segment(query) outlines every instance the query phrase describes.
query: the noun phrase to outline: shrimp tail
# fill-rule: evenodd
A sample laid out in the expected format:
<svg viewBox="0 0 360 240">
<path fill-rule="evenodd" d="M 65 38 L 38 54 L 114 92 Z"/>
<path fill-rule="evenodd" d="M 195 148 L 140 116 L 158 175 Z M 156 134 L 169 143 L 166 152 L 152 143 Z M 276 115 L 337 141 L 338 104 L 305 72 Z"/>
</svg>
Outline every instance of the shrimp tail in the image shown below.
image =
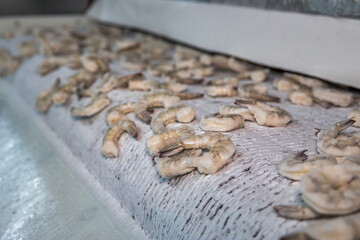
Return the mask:
<svg viewBox="0 0 360 240">
<path fill-rule="evenodd" d="M 335 137 L 341 132 L 346 129 L 352 126 L 355 122 L 353 119 L 349 119 L 338 123 L 335 125 L 334 136 Z"/>
<path fill-rule="evenodd" d="M 295 155 L 295 159 L 299 160 L 304 161 L 308 159 L 308 156 L 304 153 L 308 151 L 306 150 L 302 150 L 304 151 L 297 152 Z"/>
</svg>

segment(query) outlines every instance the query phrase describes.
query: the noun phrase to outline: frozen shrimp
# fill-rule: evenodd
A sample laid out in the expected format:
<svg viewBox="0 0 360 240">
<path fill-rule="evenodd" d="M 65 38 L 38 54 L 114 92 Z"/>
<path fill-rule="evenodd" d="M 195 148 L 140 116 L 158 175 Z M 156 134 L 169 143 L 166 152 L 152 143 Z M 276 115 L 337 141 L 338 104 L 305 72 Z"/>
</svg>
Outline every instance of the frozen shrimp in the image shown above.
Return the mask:
<svg viewBox="0 0 360 240">
<path fill-rule="evenodd" d="M 284 159 L 278 163 L 278 170 L 279 174 L 289 179 L 298 181 L 305 175 L 310 171 L 316 167 L 326 165 L 337 165 L 337 161 L 335 157 L 328 155 L 319 155 L 309 159 L 307 155 L 305 154 L 306 150 L 304 150 L 288 156 L 284 157 Z"/>
<path fill-rule="evenodd" d="M 105 108 L 111 104 L 111 100 L 105 95 L 101 94 L 96 94 L 86 106 L 79 108 L 74 108 L 74 106 L 71 110 L 72 115 L 76 117 L 90 117 L 100 112 Z"/>
<path fill-rule="evenodd" d="M 189 157 L 187 161 L 187 166 L 192 167 L 196 167 L 200 173 L 210 174 L 214 174 L 226 164 L 232 161 L 232 157 L 235 152 L 235 147 L 231 139 L 224 135 L 219 133 L 206 133 L 201 135 L 189 137 L 182 140 L 162 150 L 167 151 L 174 152 L 181 151 L 185 149 L 208 149 L 209 151 L 204 153 L 201 157 Z"/>
<path fill-rule="evenodd" d="M 346 107 L 352 104 L 353 100 L 354 99 L 352 94 L 350 93 L 345 92 L 329 88 L 323 87 L 314 87 L 312 92 L 313 96 L 321 101 L 324 101 L 332 104 L 336 106 L 345 107 Z"/>
<path fill-rule="evenodd" d="M 310 106 L 313 104 L 313 100 L 311 92 L 306 90 L 294 90 L 296 91 L 291 91 L 288 95 L 288 99 L 289 99 L 291 103 L 298 105 L 306 106 Z"/>
<path fill-rule="evenodd" d="M 314 169 L 304 176 L 302 178 L 300 182 L 300 187 L 303 198 L 308 205 L 318 213 L 328 215 L 332 215 L 347 214 L 356 211 L 360 209 L 360 178 L 348 171 L 344 167 L 337 165 L 328 165 L 326 166 L 320 166 Z"/>
<path fill-rule="evenodd" d="M 155 134 L 158 134 L 162 132 L 166 131 L 166 125 L 167 125 L 176 121 L 179 122 L 184 123 L 188 123 L 192 121 L 195 117 L 195 111 L 193 108 L 180 104 L 181 105 L 172 106 L 162 111 L 155 117 L 151 120 L 151 124 L 150 124 Z"/>
<path fill-rule="evenodd" d="M 192 171 L 196 168 L 194 167 L 190 167 L 187 165 L 187 161 L 189 157 L 197 157 L 201 155 L 203 150 L 199 149 L 192 149 L 190 150 L 185 150 L 173 156 L 169 157 L 162 157 L 164 158 L 156 157 L 155 160 L 157 169 L 161 177 L 166 178 L 168 178 L 176 176 L 183 175 Z"/>
<path fill-rule="evenodd" d="M 242 116 L 242 118 L 246 121 L 253 121 L 254 123 L 255 119 L 254 116 L 247 108 L 238 106 L 222 105 L 219 110 L 219 114 L 224 116 L 228 115 L 232 115 L 234 114 Z"/>
<path fill-rule="evenodd" d="M 135 113 L 139 119 L 147 123 L 150 123 L 152 117 L 148 114 L 147 109 L 150 107 L 163 107 L 167 108 L 176 103 L 180 101 L 180 97 L 174 96 L 169 92 L 159 91 L 161 92 L 156 92 L 148 94 L 146 94 L 140 99 L 139 99 L 135 105 L 134 109 Z"/>
<path fill-rule="evenodd" d="M 284 73 L 284 77 L 287 78 L 291 79 L 295 81 L 304 86 L 312 88 L 313 87 L 324 86 L 326 85 L 323 81 L 313 78 L 303 76 L 296 74 L 288 73 Z"/>
<path fill-rule="evenodd" d="M 274 86 L 278 91 L 285 92 L 296 90 L 300 89 L 300 85 L 293 80 L 288 78 L 282 77 L 280 78 L 275 79 L 273 84 Z"/>
<path fill-rule="evenodd" d="M 292 121 L 292 116 L 285 110 L 279 107 L 274 106 L 267 104 L 262 103 L 255 101 L 251 101 L 247 100 L 237 99 L 235 102 L 236 105 L 241 105 L 239 106 L 247 107 L 252 114 L 253 114 L 256 121 L 259 125 L 276 127 L 285 126 L 291 121 Z"/>
<path fill-rule="evenodd" d="M 333 125 L 328 129 L 324 130 L 320 130 L 317 135 L 317 147 L 319 152 L 339 157 L 346 156 L 356 156 L 360 155 L 360 133 L 346 134 L 340 132 L 346 129 L 353 125 L 355 121 L 350 119 L 340 122 Z"/>
<path fill-rule="evenodd" d="M 46 113 L 49 109 L 51 106 L 53 102 L 52 97 L 55 91 L 56 92 L 60 85 L 60 79 L 56 79 L 55 83 L 54 84 L 51 89 L 45 90 L 42 91 L 39 95 L 36 102 L 36 110 L 42 113 Z"/>
<path fill-rule="evenodd" d="M 261 83 L 256 83 L 254 84 L 246 84 L 239 87 L 238 92 L 239 97 L 262 101 L 269 101 L 278 102 L 281 100 L 277 97 L 273 96 L 267 94 L 267 87 L 265 84 Z"/>
<path fill-rule="evenodd" d="M 360 213 L 352 215 L 338 218 L 331 220 L 324 221 L 317 223 L 315 223 L 296 232 L 288 234 L 288 235 L 281 237 L 281 240 L 301 240 L 299 239 L 308 240 L 316 239 L 327 240 L 355 240 L 359 239 L 360 233 L 359 234 L 360 224 Z"/>
<path fill-rule="evenodd" d="M 111 158 L 118 157 L 119 155 L 119 150 L 118 141 L 122 133 L 126 132 L 130 135 L 135 138 L 137 137 L 137 129 L 135 124 L 133 121 L 124 119 L 117 122 L 110 127 L 107 131 L 103 140 L 102 148 L 102 152 L 106 157 Z"/>
<path fill-rule="evenodd" d="M 130 113 L 134 111 L 135 103 L 136 102 L 129 102 L 122 104 L 111 107 L 108 111 L 107 109 L 106 117 L 106 121 L 110 126 L 119 121 L 122 120 L 126 119 L 126 114 Z"/>
<path fill-rule="evenodd" d="M 227 77 L 223 78 L 219 78 L 211 80 L 206 84 L 209 85 L 217 85 L 215 86 L 222 85 L 229 85 L 235 87 L 239 86 L 238 85 L 238 79 L 235 77 Z"/>
<path fill-rule="evenodd" d="M 156 135 L 152 136 L 146 140 L 146 145 L 150 155 L 154 156 L 158 154 L 161 150 L 179 141 L 184 138 L 187 138 L 195 134 L 194 130 L 192 127 L 186 126 L 181 126 L 181 127 L 170 129 L 166 131 Z"/>
<path fill-rule="evenodd" d="M 206 131 L 210 131 L 223 132 L 232 131 L 239 128 L 243 128 L 244 126 L 244 120 L 241 115 L 233 114 L 222 115 L 214 114 L 209 114 L 211 115 L 203 116 L 200 121 L 200 126 L 202 130 Z"/>
<path fill-rule="evenodd" d="M 236 87 L 235 89 L 233 86 L 227 85 L 221 85 L 219 86 L 206 86 L 205 91 L 206 89 L 207 94 L 212 97 L 233 97 L 237 95 Z"/>
<path fill-rule="evenodd" d="M 270 69 L 257 69 L 259 70 L 248 71 L 240 73 L 237 77 L 239 79 L 250 79 L 255 82 L 262 82 L 266 80 L 270 72 Z"/>
</svg>

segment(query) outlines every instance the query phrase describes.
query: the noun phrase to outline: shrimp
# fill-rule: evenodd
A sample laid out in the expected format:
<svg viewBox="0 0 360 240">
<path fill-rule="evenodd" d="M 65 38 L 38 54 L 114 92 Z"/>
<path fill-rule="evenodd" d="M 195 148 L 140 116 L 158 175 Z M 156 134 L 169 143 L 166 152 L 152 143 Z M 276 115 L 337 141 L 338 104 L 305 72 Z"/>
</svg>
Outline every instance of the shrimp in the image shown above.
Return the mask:
<svg viewBox="0 0 360 240">
<path fill-rule="evenodd" d="M 135 138 L 137 137 L 137 129 L 135 124 L 133 121 L 124 119 L 117 122 L 110 127 L 107 131 L 104 137 L 102 147 L 102 152 L 106 157 L 111 158 L 117 157 L 119 156 L 119 152 L 118 141 L 123 132 L 127 131 L 126 132 Z"/>
<path fill-rule="evenodd" d="M 191 48 L 186 47 L 181 45 L 177 45 L 175 46 L 174 59 L 177 61 L 189 59 L 196 58 L 200 56 L 201 54 L 202 53 L 198 51 Z"/>
<path fill-rule="evenodd" d="M 257 69 L 259 70 L 248 71 L 241 73 L 236 77 L 239 79 L 250 79 L 255 82 L 257 83 L 262 82 L 266 80 L 270 72 L 270 69 Z"/>
<path fill-rule="evenodd" d="M 201 67 L 200 61 L 199 63 L 195 58 L 191 58 L 193 59 L 188 59 L 184 60 L 176 61 L 175 66 L 176 69 L 188 69 L 188 68 L 192 69 L 196 68 Z"/>
<path fill-rule="evenodd" d="M 278 170 L 279 174 L 283 176 L 292 180 L 298 181 L 305 175 L 310 171 L 316 167 L 326 165 L 337 165 L 337 161 L 335 157 L 328 155 L 319 155 L 309 159 L 307 155 L 305 154 L 306 150 L 299 152 L 285 157 L 283 160 L 278 163 Z"/>
<path fill-rule="evenodd" d="M 207 86 L 205 89 L 208 95 L 212 97 L 233 97 L 237 95 L 237 93 L 236 88 L 233 87 L 229 85 L 222 85 L 220 86 Z"/>
<path fill-rule="evenodd" d="M 245 121 L 255 121 L 254 115 L 246 108 L 244 107 L 236 106 L 224 105 L 226 106 L 221 106 L 219 110 L 219 114 L 224 116 L 236 114 L 236 115 L 240 115 Z"/>
<path fill-rule="evenodd" d="M 293 80 L 288 78 L 282 77 L 275 79 L 275 80 L 273 84 L 274 86 L 278 91 L 285 92 L 296 90 L 300 89 L 300 85 Z"/>
<path fill-rule="evenodd" d="M 232 161 L 232 157 L 236 151 L 233 143 L 230 138 L 222 134 L 218 133 L 205 133 L 205 134 L 189 137 L 182 140 L 168 147 L 163 149 L 162 151 L 168 151 L 172 152 L 181 151 L 185 149 L 208 149 L 209 151 L 204 153 L 201 157 L 189 157 L 187 161 L 187 166 L 192 167 L 196 167 L 200 173 L 210 174 L 214 174 L 226 164 Z"/>
<path fill-rule="evenodd" d="M 196 68 L 183 70 L 178 70 L 176 73 L 176 75 L 180 78 L 190 78 L 201 79 L 205 77 L 211 76 L 214 72 L 214 68 L 210 67 L 200 67 Z"/>
<path fill-rule="evenodd" d="M 154 83 L 154 81 L 150 80 L 142 79 L 144 80 L 137 79 L 139 80 L 130 80 L 128 84 L 129 84 L 129 90 L 134 91 L 150 91 L 151 87 Z"/>
<path fill-rule="evenodd" d="M 237 99 L 234 104 L 247 107 L 252 114 L 253 114 L 256 121 L 259 125 L 267 126 L 276 127 L 286 126 L 288 123 L 292 121 L 292 116 L 285 110 L 279 107 L 274 106 L 267 104 L 262 103 L 255 101 L 251 101 L 247 100 Z"/>
<path fill-rule="evenodd" d="M 76 92 L 76 88 L 68 84 L 65 84 L 62 86 L 52 95 L 52 99 L 54 104 L 59 105 L 66 103 L 66 102 L 69 98 L 70 94 L 72 94 Z"/>
<path fill-rule="evenodd" d="M 20 54 L 21 57 L 26 58 L 30 57 L 34 55 L 38 52 L 38 49 L 36 43 L 32 41 L 24 41 L 17 45 L 17 49 Z"/>
<path fill-rule="evenodd" d="M 139 43 L 135 41 L 131 40 L 123 40 L 119 41 L 120 40 L 116 41 L 112 44 L 112 51 L 117 53 L 121 52 L 135 48 L 139 47 Z"/>
<path fill-rule="evenodd" d="M 229 114 L 224 116 L 223 115 L 213 114 L 209 114 L 211 115 L 203 116 L 200 121 L 200 126 L 202 130 L 207 131 L 225 132 L 232 131 L 239 128 L 243 128 L 244 126 L 244 120 L 241 115 L 233 114 L 234 115 Z"/>
<path fill-rule="evenodd" d="M 300 182 L 300 188 L 303 198 L 308 205 L 318 213 L 328 215 L 338 215 L 351 213 L 360 209 L 360 177 L 359 177 L 348 171 L 344 167 L 337 165 L 323 165 L 325 166 L 320 166 L 314 169 L 304 176 L 302 178 Z"/>
<path fill-rule="evenodd" d="M 201 98 L 205 95 L 201 93 L 193 93 L 187 92 L 185 93 L 174 93 L 174 95 L 179 97 L 182 100 L 187 100 Z"/>
<path fill-rule="evenodd" d="M 174 72 L 170 72 L 163 75 L 162 78 L 167 82 L 174 82 L 184 84 L 194 85 L 199 84 L 203 84 L 201 83 L 205 80 L 202 78 L 197 79 L 192 77 L 187 78 L 183 78 L 176 76 Z"/>
<path fill-rule="evenodd" d="M 296 74 L 288 73 L 284 73 L 284 77 L 287 78 L 291 79 L 302 85 L 312 88 L 313 87 L 325 86 L 326 85 L 323 81 L 313 78 L 303 76 Z"/>
<path fill-rule="evenodd" d="M 265 84 L 261 83 L 256 83 L 254 84 L 246 84 L 239 87 L 238 91 L 239 97 L 262 101 L 269 101 L 278 102 L 281 100 L 277 97 L 273 96 L 267 94 L 267 87 Z"/>
<path fill-rule="evenodd" d="M 224 85 L 229 85 L 233 87 L 237 87 L 238 85 L 238 79 L 235 77 L 227 77 L 223 78 L 219 78 L 211 80 L 206 84 L 209 85 L 217 85 L 215 86 Z"/>
<path fill-rule="evenodd" d="M 162 149 L 166 148 L 171 145 L 179 141 L 184 138 L 187 138 L 194 135 L 195 133 L 193 128 L 185 125 L 177 128 L 170 129 L 166 131 L 156 135 L 152 136 L 146 140 L 146 144 L 148 151 L 150 155 L 154 156 L 159 153 Z"/>
<path fill-rule="evenodd" d="M 322 221 L 323 222 L 313 224 L 299 231 L 289 234 L 285 236 L 281 237 L 281 240 L 311 240 L 315 239 L 328 240 L 355 240 L 359 239 L 360 233 L 359 234 L 360 224 L 360 213 L 352 215 L 338 218 L 332 220 Z"/>
<path fill-rule="evenodd" d="M 153 82 L 151 86 L 152 89 L 165 89 L 170 91 L 174 93 L 179 93 L 184 91 L 187 90 L 187 86 L 186 84 L 176 83 L 167 82 L 165 83 Z"/>
<path fill-rule="evenodd" d="M 196 168 L 194 167 L 189 167 L 187 164 L 187 159 L 190 157 L 197 157 L 201 155 L 203 150 L 199 149 L 192 149 L 190 150 L 185 150 L 181 152 L 176 155 L 169 157 L 160 158 L 158 157 L 155 158 L 156 166 L 159 173 L 162 178 L 170 178 L 176 176 L 183 175 L 192 171 Z"/>
<path fill-rule="evenodd" d="M 327 154 L 339 157 L 346 156 L 355 156 L 360 155 L 360 133 L 346 134 L 339 134 L 344 130 L 348 128 L 353 125 L 355 121 L 350 119 L 351 120 L 346 120 L 335 124 L 326 130 L 320 130 L 317 135 L 317 147 L 318 151 Z"/>
<path fill-rule="evenodd" d="M 106 121 L 110 126 L 119 121 L 122 120 L 126 119 L 126 114 L 133 112 L 136 103 L 134 102 L 129 102 L 119 105 L 117 105 L 109 109 L 106 114 Z"/>
<path fill-rule="evenodd" d="M 206 54 L 202 54 L 200 57 L 200 62 L 204 65 L 209 66 L 213 66 L 216 68 L 234 71 L 235 72 L 242 72 L 246 71 L 247 67 L 243 64 L 237 60 L 233 58 L 229 58 L 224 56 L 218 55 L 211 56 Z"/>
<path fill-rule="evenodd" d="M 55 91 L 56 92 L 60 85 L 60 80 L 61 79 L 57 78 L 54 84 L 51 89 L 47 90 L 43 90 L 39 95 L 36 102 L 36 110 L 42 113 L 46 113 L 50 108 L 53 102 L 52 97 Z"/>
<path fill-rule="evenodd" d="M 322 215 L 309 208 L 310 207 L 298 206 L 293 206 L 281 205 L 277 205 L 279 206 L 274 206 L 274 209 L 278 216 L 290 219 L 302 220 L 315 219 L 320 217 Z"/>
<path fill-rule="evenodd" d="M 92 97 L 91 101 L 85 106 L 81 108 L 77 108 L 73 107 L 71 110 L 72 115 L 76 117 L 90 117 L 98 113 L 111 104 L 111 100 L 105 95 L 101 94 L 96 94 L 96 95 Z"/>
<path fill-rule="evenodd" d="M 304 90 L 297 90 L 290 92 L 288 95 L 288 99 L 289 99 L 291 103 L 298 105 L 307 106 L 311 106 L 313 103 L 312 95 L 310 91 Z"/>
<path fill-rule="evenodd" d="M 333 89 L 329 88 L 321 87 L 314 87 L 312 91 L 313 96 L 320 100 L 320 101 L 324 101 L 333 104 L 333 105 L 342 107 L 346 107 L 352 104 L 354 99 L 353 94 Z"/>
<path fill-rule="evenodd" d="M 84 68 L 90 72 L 94 73 L 99 72 L 107 72 L 109 69 L 108 63 L 103 59 L 99 56 L 94 54 L 86 54 L 81 57 L 81 61 Z"/>
<path fill-rule="evenodd" d="M 165 62 L 158 64 L 154 66 L 150 66 L 147 68 L 147 72 L 152 76 L 160 76 L 164 73 L 167 73 L 175 70 L 175 64 L 173 62 L 169 61 L 168 61 L 166 62 Z"/>
<path fill-rule="evenodd" d="M 352 157 L 347 156 L 345 157 L 340 157 L 342 158 L 338 159 L 339 165 L 343 166 L 345 169 L 360 177 L 360 157 L 358 156 L 350 156 Z"/>
<path fill-rule="evenodd" d="M 166 125 L 176 121 L 179 122 L 184 123 L 188 123 L 192 121 L 195 117 L 195 110 L 192 108 L 182 104 L 174 106 L 173 106 L 166 109 L 160 112 L 156 117 L 151 120 L 151 124 L 150 124 L 154 133 L 157 134 L 166 131 Z"/>
<path fill-rule="evenodd" d="M 135 113 L 139 119 L 149 124 L 151 120 L 151 116 L 147 113 L 147 109 L 150 107 L 154 106 L 159 107 L 163 107 L 167 108 L 176 103 L 180 101 L 180 97 L 174 96 L 168 92 L 160 91 L 162 92 L 155 92 L 148 94 L 145 95 L 136 102 L 134 109 Z"/>
<path fill-rule="evenodd" d="M 351 119 L 355 121 L 353 125 L 355 127 L 360 127 L 360 110 L 358 109 L 354 109 L 356 110 L 351 111 L 348 116 L 348 119 Z"/>
</svg>

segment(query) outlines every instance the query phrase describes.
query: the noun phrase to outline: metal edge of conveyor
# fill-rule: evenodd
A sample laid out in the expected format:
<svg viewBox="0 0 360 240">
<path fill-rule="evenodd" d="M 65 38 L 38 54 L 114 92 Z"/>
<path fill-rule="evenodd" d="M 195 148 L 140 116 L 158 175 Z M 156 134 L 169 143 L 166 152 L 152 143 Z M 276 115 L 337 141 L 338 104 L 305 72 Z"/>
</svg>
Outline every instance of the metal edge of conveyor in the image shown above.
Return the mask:
<svg viewBox="0 0 360 240">
<path fill-rule="evenodd" d="M 360 74 L 360 55 L 355 53 L 360 52 L 360 24 L 358 20 L 289 12 L 268 10 L 221 4 L 213 4 L 183 1 L 145 0 L 97 0 L 87 11 L 87 17 L 101 22 L 122 25 L 148 31 L 167 38 L 185 43 L 205 50 L 227 54 L 256 63 L 288 71 L 296 72 L 320 78 L 344 85 L 360 88 L 360 82 L 357 78 Z"/>
</svg>

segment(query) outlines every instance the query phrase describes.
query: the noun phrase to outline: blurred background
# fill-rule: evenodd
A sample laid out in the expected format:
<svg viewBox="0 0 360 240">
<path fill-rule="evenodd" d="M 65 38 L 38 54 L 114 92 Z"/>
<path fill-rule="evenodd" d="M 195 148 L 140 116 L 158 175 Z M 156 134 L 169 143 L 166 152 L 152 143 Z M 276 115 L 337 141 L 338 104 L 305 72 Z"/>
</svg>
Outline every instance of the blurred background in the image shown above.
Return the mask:
<svg viewBox="0 0 360 240">
<path fill-rule="evenodd" d="M 91 4 L 92 0 L 31 0 L 0 0 L 0 16 L 19 15 L 57 14 L 70 14 L 83 13 L 87 7 Z"/>
</svg>

